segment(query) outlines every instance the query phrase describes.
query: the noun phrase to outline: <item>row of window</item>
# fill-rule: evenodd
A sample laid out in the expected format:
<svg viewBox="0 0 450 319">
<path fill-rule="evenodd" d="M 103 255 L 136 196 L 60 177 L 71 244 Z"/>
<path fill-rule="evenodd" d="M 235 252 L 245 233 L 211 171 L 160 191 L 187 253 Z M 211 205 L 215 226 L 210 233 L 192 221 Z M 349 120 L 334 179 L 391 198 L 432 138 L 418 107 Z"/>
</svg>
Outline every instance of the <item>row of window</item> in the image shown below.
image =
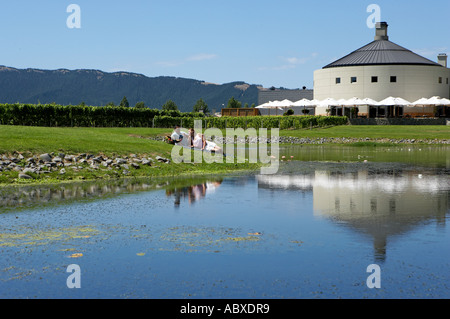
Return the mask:
<svg viewBox="0 0 450 319">
<path fill-rule="evenodd" d="M 390 83 L 397 83 L 397 76 L 390 76 Z M 378 76 L 372 76 L 371 79 L 371 83 L 378 83 Z M 358 79 L 357 77 L 351 77 L 350 80 L 351 83 L 357 83 Z M 336 79 L 336 84 L 340 84 L 341 83 L 341 79 L 342 78 L 338 77 Z M 438 78 L 438 83 L 441 84 L 443 83 L 443 78 L 441 77 Z M 449 82 L 449 78 L 446 79 L 446 83 L 448 86 Z"/>
</svg>

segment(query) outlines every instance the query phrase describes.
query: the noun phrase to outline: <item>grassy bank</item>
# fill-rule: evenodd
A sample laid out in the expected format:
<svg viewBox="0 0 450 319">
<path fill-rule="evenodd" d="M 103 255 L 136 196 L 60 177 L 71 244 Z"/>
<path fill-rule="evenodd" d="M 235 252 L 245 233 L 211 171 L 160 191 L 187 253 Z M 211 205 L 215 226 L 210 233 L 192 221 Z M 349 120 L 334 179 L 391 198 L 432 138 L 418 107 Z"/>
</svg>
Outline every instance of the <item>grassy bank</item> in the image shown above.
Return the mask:
<svg viewBox="0 0 450 319">
<path fill-rule="evenodd" d="M 64 174 L 60 174 L 60 166 L 57 170 L 41 174 L 27 173 L 34 179 L 19 179 L 19 171 L 14 170 L 0 171 L 0 184 L 9 184 L 13 183 L 22 184 L 51 183 L 76 180 L 92 180 L 127 177 L 153 177 L 186 176 L 218 174 L 241 171 L 252 171 L 260 168 L 259 164 L 229 164 L 225 163 L 179 164 L 167 164 L 159 162 L 154 159 L 158 156 L 171 159 L 172 145 L 147 139 L 161 135 L 166 135 L 172 131 L 165 129 L 125 128 L 56 128 L 9 126 L 0 126 L 0 162 L 2 154 L 16 157 L 19 153 L 25 158 L 15 164 L 24 168 L 27 164 L 26 159 L 34 157 L 38 160 L 39 154 L 50 153 L 57 157 L 60 152 L 69 155 L 89 154 L 112 158 L 128 158 L 129 162 L 133 153 L 139 158 L 153 159 L 153 163 L 149 165 L 140 165 L 139 169 L 129 168 L 106 169 L 100 166 L 99 169 L 92 169 L 89 163 L 75 164 L 81 169 L 72 169 L 67 167 Z M 126 175 L 122 171 L 127 171 Z"/>
<path fill-rule="evenodd" d="M 318 138 L 368 138 L 372 140 L 381 139 L 388 139 L 405 140 L 409 139 L 424 140 L 432 140 L 436 139 L 441 140 L 446 139 L 450 139 L 450 126 L 334 126 L 336 127 L 325 128 L 321 128 L 310 130 L 287 130 L 281 131 L 280 135 L 284 136 Z"/>
<path fill-rule="evenodd" d="M 60 128 L 9 126 L 0 126 L 0 155 L 5 154 L 17 155 L 22 154 L 25 158 L 18 163 L 21 167 L 27 167 L 26 158 L 39 156 L 41 154 L 53 152 L 56 156 L 60 153 L 75 155 L 84 153 L 96 156 L 101 155 L 112 159 L 120 157 L 129 157 L 134 153 L 140 158 L 155 159 L 156 155 L 170 159 L 172 146 L 162 142 L 148 139 L 169 134 L 171 129 L 131 128 Z M 41 183 L 58 182 L 70 180 L 91 180 L 112 178 L 149 176 L 153 177 L 216 174 L 248 170 L 255 170 L 259 169 L 259 164 L 228 164 L 224 163 L 206 164 L 166 164 L 155 161 L 151 166 L 142 165 L 137 169 L 126 169 L 127 174 L 123 174 L 124 169 L 117 167 L 113 169 L 93 169 L 87 163 L 79 164 L 82 168 L 78 170 L 66 169 L 64 175 L 57 170 L 43 174 L 31 174 L 33 180 L 19 180 L 19 170 L 6 170 L 0 171 L 0 184 L 23 183 Z M 384 145 L 377 140 L 387 139 L 408 140 L 450 140 L 450 127 L 446 126 L 338 126 L 334 127 L 308 130 L 284 130 L 280 132 L 281 136 L 288 136 L 298 138 L 353 138 L 370 139 L 364 142 L 354 143 L 355 146 L 369 146 Z"/>
<path fill-rule="evenodd" d="M 56 128 L 36 127 L 14 126 L 0 126 L 0 153 L 20 152 L 43 153 L 57 152 L 74 153 L 102 153 L 106 155 L 114 154 L 121 155 L 126 155 L 131 153 L 138 154 L 145 153 L 166 156 L 170 154 L 171 146 L 163 143 L 138 138 L 139 136 L 148 137 L 155 136 L 170 132 L 170 130 L 164 129 L 130 128 Z"/>
<path fill-rule="evenodd" d="M 14 152 L 48 153 L 53 152 L 78 153 L 96 153 L 126 155 L 131 153 L 138 154 L 151 154 L 165 156 L 170 156 L 171 146 L 163 143 L 147 139 L 147 138 L 170 134 L 171 129 L 131 128 L 58 128 L 11 126 L 0 126 L 0 154 Z M 279 135 L 284 136 L 314 138 L 367 138 L 371 140 L 382 139 L 394 139 L 401 140 L 414 139 L 441 140 L 450 139 L 450 126 L 334 126 L 336 127 L 300 130 L 282 130 Z"/>
</svg>

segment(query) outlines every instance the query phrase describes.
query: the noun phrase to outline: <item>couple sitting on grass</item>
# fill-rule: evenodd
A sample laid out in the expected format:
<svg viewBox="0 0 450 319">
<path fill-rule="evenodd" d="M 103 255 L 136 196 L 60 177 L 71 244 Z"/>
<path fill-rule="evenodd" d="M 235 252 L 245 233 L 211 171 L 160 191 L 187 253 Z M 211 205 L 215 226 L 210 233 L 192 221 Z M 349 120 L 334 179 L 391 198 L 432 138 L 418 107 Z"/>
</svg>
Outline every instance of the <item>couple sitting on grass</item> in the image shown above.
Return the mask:
<svg viewBox="0 0 450 319">
<path fill-rule="evenodd" d="M 203 134 L 199 133 L 195 134 L 195 130 L 193 128 L 189 129 L 189 133 L 183 132 L 180 126 L 175 126 L 174 131 L 170 137 L 171 141 L 176 144 L 174 145 L 185 147 L 189 147 L 194 149 L 198 149 L 203 151 L 205 150 L 209 152 L 216 153 L 223 153 L 222 149 L 215 143 L 211 141 L 206 140 Z"/>
</svg>

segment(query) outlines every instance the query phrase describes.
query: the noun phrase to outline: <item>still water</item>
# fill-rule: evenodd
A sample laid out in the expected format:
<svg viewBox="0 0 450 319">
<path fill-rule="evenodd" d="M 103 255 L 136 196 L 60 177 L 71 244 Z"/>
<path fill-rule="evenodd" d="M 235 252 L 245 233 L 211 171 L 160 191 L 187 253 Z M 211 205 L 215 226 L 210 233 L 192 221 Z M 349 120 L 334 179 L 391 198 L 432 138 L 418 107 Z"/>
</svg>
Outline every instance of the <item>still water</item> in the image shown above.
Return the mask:
<svg viewBox="0 0 450 319">
<path fill-rule="evenodd" d="M 103 183 L 83 183 L 60 186 L 7 188 L 0 190 L 0 298 L 223 298 L 450 298 L 450 209 L 449 148 L 409 149 L 354 148 L 342 149 L 296 147 L 283 149 L 285 160 L 279 173 L 272 176 L 253 175 L 164 180 L 132 180 Z M 77 264 L 81 270 L 81 289 L 69 289 L 67 266 Z M 381 268 L 380 289 L 369 289 L 367 266 L 377 264 Z"/>
</svg>

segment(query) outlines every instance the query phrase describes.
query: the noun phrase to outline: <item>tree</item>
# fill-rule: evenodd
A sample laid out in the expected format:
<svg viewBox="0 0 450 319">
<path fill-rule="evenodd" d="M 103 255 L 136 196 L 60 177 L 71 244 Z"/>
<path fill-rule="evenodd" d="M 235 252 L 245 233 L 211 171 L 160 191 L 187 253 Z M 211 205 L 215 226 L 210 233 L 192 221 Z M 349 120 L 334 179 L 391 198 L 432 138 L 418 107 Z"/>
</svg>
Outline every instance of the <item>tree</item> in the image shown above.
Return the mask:
<svg viewBox="0 0 450 319">
<path fill-rule="evenodd" d="M 241 108 L 242 104 L 242 103 L 238 101 L 233 97 L 228 101 L 227 108 Z"/>
<path fill-rule="evenodd" d="M 206 114 L 210 112 L 208 106 L 204 100 L 202 99 L 201 99 L 197 101 L 193 108 L 193 112 L 204 112 L 202 113 Z"/>
<path fill-rule="evenodd" d="M 290 109 L 286 111 L 283 115 L 285 116 L 289 116 L 294 115 L 294 110 Z"/>
<path fill-rule="evenodd" d="M 146 108 L 145 103 L 143 102 L 137 102 L 135 106 L 136 109 L 142 109 Z"/>
<path fill-rule="evenodd" d="M 169 100 L 162 106 L 162 110 L 176 110 L 174 111 L 178 110 L 178 108 L 174 101 L 170 100 Z"/>
<path fill-rule="evenodd" d="M 110 102 L 106 104 L 106 106 L 113 107 L 115 107 L 115 103 L 114 102 Z"/>
<path fill-rule="evenodd" d="M 129 107 L 129 103 L 126 97 L 127 96 L 125 96 L 120 103 L 120 107 Z"/>
</svg>

